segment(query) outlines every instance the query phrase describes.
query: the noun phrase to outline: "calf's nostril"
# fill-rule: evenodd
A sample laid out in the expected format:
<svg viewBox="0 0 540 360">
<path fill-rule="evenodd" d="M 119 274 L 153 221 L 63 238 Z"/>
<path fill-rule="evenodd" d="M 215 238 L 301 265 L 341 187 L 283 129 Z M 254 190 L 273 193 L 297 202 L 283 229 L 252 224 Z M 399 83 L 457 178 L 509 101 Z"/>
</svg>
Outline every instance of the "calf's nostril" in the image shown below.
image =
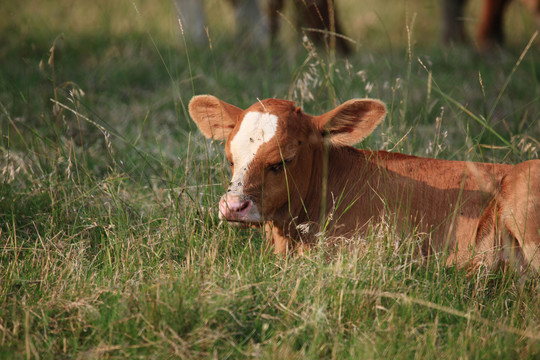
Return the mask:
<svg viewBox="0 0 540 360">
<path fill-rule="evenodd" d="M 246 209 L 249 205 L 249 201 L 246 201 L 242 203 L 239 208 L 238 211 L 242 211 Z"/>
</svg>

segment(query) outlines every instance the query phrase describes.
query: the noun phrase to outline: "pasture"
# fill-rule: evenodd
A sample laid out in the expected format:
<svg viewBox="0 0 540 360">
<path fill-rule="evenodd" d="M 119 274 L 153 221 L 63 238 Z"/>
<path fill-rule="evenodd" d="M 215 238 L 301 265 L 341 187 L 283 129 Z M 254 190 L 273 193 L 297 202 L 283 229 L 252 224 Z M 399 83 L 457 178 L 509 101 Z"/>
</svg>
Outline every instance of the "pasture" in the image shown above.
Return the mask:
<svg viewBox="0 0 540 360">
<path fill-rule="evenodd" d="M 540 357 L 540 285 L 538 274 L 521 278 L 511 271 L 473 272 L 446 266 L 444 256 L 419 259 L 412 250 L 424 234 L 401 235 L 387 222 L 374 222 L 369 236 L 338 243 L 323 243 L 303 256 L 279 257 L 265 246 L 262 229 L 236 229 L 218 220 L 217 205 L 230 177 L 221 142 L 207 141 L 189 118 L 186 105 L 194 94 L 211 94 L 243 108 L 263 98 L 276 97 L 297 101 L 307 113 L 320 114 L 351 98 L 372 97 L 387 103 L 388 118 L 359 146 L 443 159 L 511 163 L 538 158 L 540 150 L 540 45 L 532 17 L 516 2 L 510 6 L 506 22 L 507 38 L 505 49 L 481 55 L 471 46 L 441 47 L 439 1 L 423 0 L 393 2 L 342 0 L 337 4 L 346 33 L 355 51 L 345 58 L 327 48 L 315 48 L 294 29 L 290 7 L 284 12 L 279 44 L 271 50 L 235 33 L 231 11 L 222 1 L 208 0 L 208 43 L 198 45 L 183 37 L 172 1 L 19 1 L 0 2 L 0 274 L 0 358 L 120 358 L 217 358 L 314 359 L 445 358 L 532 359 Z M 477 22 L 480 1 L 470 1 L 466 19 L 471 39 Z"/>
</svg>

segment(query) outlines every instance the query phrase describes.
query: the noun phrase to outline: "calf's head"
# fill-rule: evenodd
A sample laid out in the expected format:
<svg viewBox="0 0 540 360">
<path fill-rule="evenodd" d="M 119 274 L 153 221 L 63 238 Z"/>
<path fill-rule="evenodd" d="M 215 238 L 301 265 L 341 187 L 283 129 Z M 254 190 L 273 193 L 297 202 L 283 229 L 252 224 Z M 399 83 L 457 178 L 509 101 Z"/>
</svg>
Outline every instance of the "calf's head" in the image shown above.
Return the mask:
<svg viewBox="0 0 540 360">
<path fill-rule="evenodd" d="M 314 171 L 322 165 L 322 151 L 326 138 L 331 146 L 346 146 L 355 144 L 371 133 L 384 117 L 386 110 L 384 104 L 377 100 L 365 99 L 350 100 L 327 113 L 319 116 L 312 116 L 304 113 L 291 101 L 272 99 L 262 100 L 243 110 L 209 95 L 196 96 L 190 101 L 189 110 L 191 116 L 206 137 L 218 140 L 226 139 L 225 151 L 232 170 L 232 177 L 226 193 L 222 197 L 219 204 L 219 217 L 235 224 L 257 224 L 267 220 L 273 220 L 275 213 L 281 210 L 290 210 L 291 202 L 302 203 L 308 193 L 310 185 L 315 183 L 313 177 L 321 176 L 321 172 Z"/>
</svg>

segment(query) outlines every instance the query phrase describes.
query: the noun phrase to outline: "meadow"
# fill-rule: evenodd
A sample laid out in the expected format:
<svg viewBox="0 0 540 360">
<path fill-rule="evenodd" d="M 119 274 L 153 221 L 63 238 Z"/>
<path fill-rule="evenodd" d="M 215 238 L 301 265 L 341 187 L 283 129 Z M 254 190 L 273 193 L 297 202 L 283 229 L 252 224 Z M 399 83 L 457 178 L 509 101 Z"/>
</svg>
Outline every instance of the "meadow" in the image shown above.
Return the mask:
<svg viewBox="0 0 540 360">
<path fill-rule="evenodd" d="M 344 0 L 337 2 L 345 29 L 355 50 L 346 58 L 325 47 L 314 48 L 293 25 L 291 8 L 284 12 L 279 44 L 271 49 L 236 33 L 231 11 L 223 1 L 208 0 L 208 42 L 198 45 L 183 36 L 172 1 L 66 1 L 1 1 L 0 42 L 0 359 L 154 358 L 375 359 L 395 358 L 532 359 L 540 357 L 540 282 L 537 274 L 521 277 L 510 270 L 469 274 L 466 270 L 444 266 L 444 255 L 421 260 L 412 251 L 423 234 L 399 234 L 386 222 L 374 222 L 368 235 L 342 244 L 320 245 L 303 256 L 276 257 L 265 243 L 261 229 L 235 229 L 218 220 L 217 204 L 230 175 L 221 143 L 205 140 L 189 117 L 186 106 L 193 95 L 209 93 L 240 107 L 250 106 L 258 98 L 277 97 L 297 101 L 308 113 L 320 114 L 353 97 L 377 97 L 387 104 L 389 113 L 383 124 L 359 146 L 443 159 L 514 163 L 538 157 L 540 149 L 540 48 L 532 17 L 516 1 L 508 9 L 506 48 L 480 55 L 472 45 L 443 47 L 440 43 L 439 2 L 427 0 L 389 2 Z M 477 24 L 480 1 L 471 1 L 466 18 L 470 35 Z"/>
</svg>

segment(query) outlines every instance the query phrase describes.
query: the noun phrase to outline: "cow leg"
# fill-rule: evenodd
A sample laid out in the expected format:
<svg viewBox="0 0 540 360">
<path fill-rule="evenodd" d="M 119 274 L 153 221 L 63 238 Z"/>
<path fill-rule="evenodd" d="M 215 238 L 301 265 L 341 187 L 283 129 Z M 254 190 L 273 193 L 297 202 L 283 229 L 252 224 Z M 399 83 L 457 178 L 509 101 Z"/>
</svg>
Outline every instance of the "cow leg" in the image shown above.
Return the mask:
<svg viewBox="0 0 540 360">
<path fill-rule="evenodd" d="M 283 11 L 284 0 L 269 0 L 268 3 L 268 10 L 267 8 L 270 36 L 270 40 L 273 45 L 277 39 L 279 28 L 280 17 L 279 13 Z"/>
<path fill-rule="evenodd" d="M 478 226 L 473 263 L 474 269 L 484 266 L 491 270 L 501 263 L 511 265 L 519 271 L 524 271 L 530 268 L 540 273 L 540 160 L 533 160 L 516 165 L 503 179 L 499 192 L 484 212 Z"/>
<path fill-rule="evenodd" d="M 473 251 L 474 256 L 472 260 L 472 273 L 476 272 L 479 268 L 485 268 L 490 272 L 494 271 L 501 263 L 503 258 L 502 253 L 503 243 L 510 243 L 510 234 L 506 231 L 505 227 L 500 225 L 498 211 L 500 205 L 495 197 L 484 211 L 478 225 L 475 244 Z"/>
<path fill-rule="evenodd" d="M 328 35 L 328 31 L 343 34 L 342 26 L 340 22 L 335 9 L 333 0 L 295 0 L 295 4 L 298 12 L 298 20 L 299 26 L 303 26 L 309 29 L 316 30 L 310 32 L 310 37 L 319 45 L 323 44 Z M 335 42 L 336 49 L 343 54 L 347 54 L 351 52 L 351 48 L 344 38 L 332 36 Z"/>
<path fill-rule="evenodd" d="M 258 44 L 265 44 L 268 40 L 268 30 L 269 26 L 267 16 L 266 18 L 264 9 L 262 9 L 257 0 L 228 0 L 232 5 L 238 34 L 249 43 Z"/>
<path fill-rule="evenodd" d="M 283 233 L 280 228 L 276 226 L 271 222 L 266 222 L 265 225 L 266 238 L 268 245 L 272 246 L 273 244 L 274 249 L 274 253 L 282 255 L 285 255 L 291 251 L 291 242 L 289 238 L 283 235 Z"/>
<path fill-rule="evenodd" d="M 500 221 L 515 240 L 520 249 L 523 260 L 522 266 L 524 270 L 529 267 L 538 272 L 540 271 L 540 160 L 532 160 L 516 165 L 510 173 L 504 178 L 501 186 L 500 199 Z"/>
<path fill-rule="evenodd" d="M 484 0 L 484 3 L 481 21 L 477 37 L 478 41 L 478 45 L 481 50 L 487 50 L 503 43 L 504 39 L 503 28 L 504 24 L 503 23 L 505 9 L 511 0 Z"/>
<path fill-rule="evenodd" d="M 454 43 L 462 43 L 466 42 L 466 37 L 462 19 L 464 11 L 464 6 L 467 0 L 441 0 L 443 28 L 442 32 L 443 42 L 447 45 Z"/>
<path fill-rule="evenodd" d="M 194 41 L 195 43 L 202 44 L 207 41 L 207 37 L 205 31 L 206 22 L 204 10 L 203 1 L 199 0 L 175 0 L 176 7 L 182 31 L 182 35 L 186 37 L 189 41 Z"/>
<path fill-rule="evenodd" d="M 302 255 L 309 251 L 311 247 L 309 242 L 297 241 L 292 240 L 291 238 L 285 235 L 281 228 L 275 225 L 271 222 L 266 222 L 265 225 L 266 240 L 269 247 L 273 246 L 274 254 L 285 255 L 293 253 L 295 254 Z"/>
</svg>

